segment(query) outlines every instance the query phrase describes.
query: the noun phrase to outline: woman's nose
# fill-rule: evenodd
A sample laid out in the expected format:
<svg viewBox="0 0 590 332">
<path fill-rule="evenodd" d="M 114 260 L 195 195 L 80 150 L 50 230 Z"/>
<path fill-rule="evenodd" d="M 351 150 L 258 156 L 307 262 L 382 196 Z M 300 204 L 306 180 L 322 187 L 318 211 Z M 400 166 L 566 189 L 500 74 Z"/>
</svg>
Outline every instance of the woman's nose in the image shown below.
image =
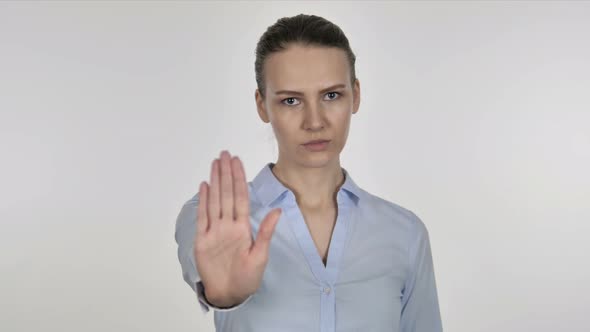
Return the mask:
<svg viewBox="0 0 590 332">
<path fill-rule="evenodd" d="M 305 117 L 305 125 L 306 129 L 320 129 L 324 127 L 323 111 L 320 104 L 308 104 L 304 111 Z"/>
</svg>

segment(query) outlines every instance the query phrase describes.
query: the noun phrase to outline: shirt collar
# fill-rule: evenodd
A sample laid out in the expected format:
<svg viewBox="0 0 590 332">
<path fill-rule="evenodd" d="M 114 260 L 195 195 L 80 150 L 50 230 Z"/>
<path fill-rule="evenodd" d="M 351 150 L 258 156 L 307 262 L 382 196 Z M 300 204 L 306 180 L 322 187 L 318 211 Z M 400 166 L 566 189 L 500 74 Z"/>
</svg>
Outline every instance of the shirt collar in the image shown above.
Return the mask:
<svg viewBox="0 0 590 332">
<path fill-rule="evenodd" d="M 269 206 L 275 202 L 280 197 L 284 196 L 289 189 L 280 182 L 271 171 L 271 166 L 274 166 L 274 163 L 270 162 L 264 165 L 264 167 L 260 170 L 251 183 L 254 194 L 258 197 L 261 203 L 265 206 Z M 345 177 L 345 182 L 341 187 L 339 193 L 344 191 L 355 204 L 357 204 L 361 196 L 361 190 L 353 180 L 349 173 L 345 168 L 341 167 Z"/>
</svg>

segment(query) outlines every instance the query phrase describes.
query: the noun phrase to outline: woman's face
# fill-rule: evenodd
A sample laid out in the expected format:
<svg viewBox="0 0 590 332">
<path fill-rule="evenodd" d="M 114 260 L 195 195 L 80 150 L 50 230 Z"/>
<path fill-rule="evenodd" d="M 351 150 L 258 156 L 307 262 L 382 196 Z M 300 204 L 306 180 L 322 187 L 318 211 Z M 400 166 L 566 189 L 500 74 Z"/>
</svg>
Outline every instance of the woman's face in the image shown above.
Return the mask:
<svg viewBox="0 0 590 332">
<path fill-rule="evenodd" d="M 351 115 L 358 111 L 360 100 L 360 88 L 358 78 L 351 87 L 349 65 L 345 52 L 339 48 L 292 45 L 284 51 L 272 53 L 266 60 L 264 65 L 266 89 L 266 96 L 263 100 L 258 89 L 255 94 L 259 117 L 266 123 L 270 122 L 279 146 L 279 162 L 299 165 L 305 167 L 322 167 L 331 162 L 338 161 L 347 139 Z M 302 144 L 318 139 L 330 140 L 325 149 L 321 151 L 311 151 Z"/>
</svg>

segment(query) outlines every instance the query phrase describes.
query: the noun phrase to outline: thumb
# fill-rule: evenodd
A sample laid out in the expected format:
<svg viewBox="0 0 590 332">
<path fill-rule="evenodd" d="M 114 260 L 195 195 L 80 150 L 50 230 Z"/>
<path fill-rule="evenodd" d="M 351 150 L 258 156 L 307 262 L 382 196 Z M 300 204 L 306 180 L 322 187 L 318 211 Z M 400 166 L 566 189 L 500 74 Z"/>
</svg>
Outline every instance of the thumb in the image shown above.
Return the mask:
<svg viewBox="0 0 590 332">
<path fill-rule="evenodd" d="M 268 213 L 262 222 L 259 228 L 255 242 L 252 249 L 252 253 L 257 260 L 261 261 L 267 258 L 269 245 L 277 223 L 282 213 L 282 209 L 278 208 Z"/>
</svg>

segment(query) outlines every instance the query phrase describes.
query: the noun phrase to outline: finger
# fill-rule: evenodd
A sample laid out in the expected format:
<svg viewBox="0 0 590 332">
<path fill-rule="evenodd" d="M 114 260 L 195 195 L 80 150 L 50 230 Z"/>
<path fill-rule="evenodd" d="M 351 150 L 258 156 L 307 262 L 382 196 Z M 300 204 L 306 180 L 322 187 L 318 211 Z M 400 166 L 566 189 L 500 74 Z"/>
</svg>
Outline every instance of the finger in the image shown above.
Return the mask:
<svg viewBox="0 0 590 332">
<path fill-rule="evenodd" d="M 220 165 L 221 175 L 220 179 L 221 185 L 221 190 L 220 194 L 221 204 L 221 210 L 222 220 L 226 220 L 233 221 L 234 219 L 233 208 L 234 210 L 233 186 L 232 175 L 230 163 L 230 159 L 231 157 L 228 151 L 225 150 L 221 152 L 221 167 Z"/>
<path fill-rule="evenodd" d="M 197 215 L 197 235 L 202 234 L 200 235 L 204 235 L 208 230 L 208 224 L 207 211 L 206 209 L 208 201 L 207 196 L 207 185 L 205 181 L 202 181 L 199 187 L 199 199 Z"/>
<path fill-rule="evenodd" d="M 279 208 L 274 210 L 267 215 L 262 222 L 258 231 L 257 237 L 253 246 L 251 254 L 259 261 L 267 259 L 268 255 L 268 250 L 270 243 L 270 241 L 281 214 L 283 210 Z"/>
<path fill-rule="evenodd" d="M 248 188 L 246 180 L 245 174 L 241 160 L 237 156 L 233 158 L 231 163 L 233 179 L 234 196 L 235 218 L 238 220 L 245 220 L 249 222 L 249 198 Z"/>
<path fill-rule="evenodd" d="M 212 163 L 211 168 L 210 184 L 208 192 L 208 205 L 209 229 L 216 227 L 216 223 L 220 220 L 220 209 L 219 202 L 220 198 L 219 187 L 219 159 L 214 159 Z"/>
</svg>

